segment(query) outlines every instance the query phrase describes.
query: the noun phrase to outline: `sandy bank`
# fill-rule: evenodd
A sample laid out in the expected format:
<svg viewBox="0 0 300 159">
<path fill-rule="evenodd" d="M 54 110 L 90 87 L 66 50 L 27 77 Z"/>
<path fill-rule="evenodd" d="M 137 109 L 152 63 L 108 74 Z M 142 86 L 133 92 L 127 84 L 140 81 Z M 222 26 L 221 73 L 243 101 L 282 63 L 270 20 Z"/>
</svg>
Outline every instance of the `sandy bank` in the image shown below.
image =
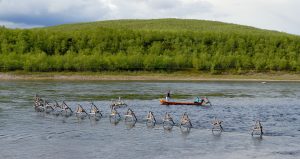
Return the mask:
<svg viewBox="0 0 300 159">
<path fill-rule="evenodd" d="M 296 81 L 300 82 L 300 74 L 273 73 L 269 73 L 265 74 L 264 73 L 260 73 L 241 75 L 216 75 L 196 73 L 184 73 L 180 72 L 176 73 L 149 73 L 145 72 L 139 73 L 130 73 L 126 72 L 116 73 L 117 72 L 111 73 L 96 73 L 90 72 L 86 73 L 76 72 L 57 72 L 39 73 L 9 72 L 3 73 L 3 71 L 0 75 L 0 80 L 81 80 L 104 81 L 116 81 L 123 80 L 136 81 L 134 80 L 141 81 L 153 81 L 157 80 L 164 81 Z"/>
</svg>

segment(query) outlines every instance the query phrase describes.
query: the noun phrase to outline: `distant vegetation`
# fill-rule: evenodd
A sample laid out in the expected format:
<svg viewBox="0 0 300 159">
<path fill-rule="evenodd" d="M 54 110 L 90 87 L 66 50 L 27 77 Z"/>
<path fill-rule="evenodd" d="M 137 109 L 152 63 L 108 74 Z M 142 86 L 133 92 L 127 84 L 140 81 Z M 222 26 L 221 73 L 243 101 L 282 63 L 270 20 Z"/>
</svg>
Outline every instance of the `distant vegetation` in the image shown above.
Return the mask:
<svg viewBox="0 0 300 159">
<path fill-rule="evenodd" d="M 230 72 L 233 71 L 239 73 L 250 71 L 300 71 L 300 36 L 278 32 L 258 29 L 250 27 L 211 21 L 170 19 L 160 19 L 156 20 L 122 20 L 75 24 L 70 24 L 58 26 L 35 29 L 14 29 L 0 28 L 0 71 L 7 71 L 21 70 L 30 71 L 136 71 L 164 71 L 193 70 L 208 71 L 212 73 Z"/>
</svg>

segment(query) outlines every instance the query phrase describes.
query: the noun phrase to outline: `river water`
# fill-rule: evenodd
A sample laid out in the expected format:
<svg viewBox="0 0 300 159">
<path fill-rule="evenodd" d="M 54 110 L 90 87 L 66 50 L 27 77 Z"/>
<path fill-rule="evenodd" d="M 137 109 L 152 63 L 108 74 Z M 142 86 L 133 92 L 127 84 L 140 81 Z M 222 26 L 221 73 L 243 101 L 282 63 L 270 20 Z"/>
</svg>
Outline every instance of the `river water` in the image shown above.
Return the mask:
<svg viewBox="0 0 300 159">
<path fill-rule="evenodd" d="M 69 159 L 96 158 L 203 158 L 217 159 L 248 158 L 280 159 L 285 158 L 300 158 L 300 83 L 286 82 L 191 82 L 187 81 L 183 82 L 126 82 L 122 81 L 118 82 L 60 81 L 0 81 L 0 158 L 11 159 L 65 158 Z M 56 100 L 61 103 L 64 99 L 73 110 L 78 103 L 89 110 L 89 102 L 93 101 L 103 112 L 103 117 L 98 121 L 87 118 L 83 119 L 72 116 L 68 118 L 54 115 L 35 112 L 33 108 L 33 96 L 38 93 L 42 98 L 52 101 Z M 129 106 L 119 109 L 123 118 L 124 112 L 129 108 L 133 109 L 139 121 L 133 126 L 131 124 L 125 123 L 123 119 L 117 123 L 111 123 L 109 119 L 110 99 L 117 99 L 120 95 Z M 187 106 L 161 106 L 158 99 L 163 97 L 167 90 L 170 90 L 176 101 L 192 101 L 195 96 L 207 96 L 213 105 L 205 107 Z M 192 121 L 193 127 L 189 133 L 176 126 L 169 130 L 165 130 L 162 125 L 162 118 L 166 111 L 170 113 L 177 124 L 184 111 L 188 113 Z M 252 137 L 250 131 L 256 120 L 260 120 L 264 129 L 264 134 L 261 138 L 257 136 Z M 213 134 L 211 130 L 211 122 L 215 117 L 223 121 L 224 132 Z M 148 111 L 153 111 L 158 123 L 155 127 L 147 127 L 143 120 Z"/>
</svg>

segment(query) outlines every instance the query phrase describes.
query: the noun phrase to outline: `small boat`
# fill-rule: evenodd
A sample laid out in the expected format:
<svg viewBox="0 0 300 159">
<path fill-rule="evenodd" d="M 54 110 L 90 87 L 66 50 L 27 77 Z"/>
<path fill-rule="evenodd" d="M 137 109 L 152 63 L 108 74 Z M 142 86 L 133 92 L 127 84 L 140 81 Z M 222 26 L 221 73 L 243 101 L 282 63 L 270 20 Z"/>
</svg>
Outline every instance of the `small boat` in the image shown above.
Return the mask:
<svg viewBox="0 0 300 159">
<path fill-rule="evenodd" d="M 179 102 L 167 101 L 163 99 L 160 100 L 161 105 L 192 105 L 199 106 L 203 106 L 207 104 L 210 104 L 210 102 L 204 102 L 206 101 L 202 102 Z"/>
</svg>

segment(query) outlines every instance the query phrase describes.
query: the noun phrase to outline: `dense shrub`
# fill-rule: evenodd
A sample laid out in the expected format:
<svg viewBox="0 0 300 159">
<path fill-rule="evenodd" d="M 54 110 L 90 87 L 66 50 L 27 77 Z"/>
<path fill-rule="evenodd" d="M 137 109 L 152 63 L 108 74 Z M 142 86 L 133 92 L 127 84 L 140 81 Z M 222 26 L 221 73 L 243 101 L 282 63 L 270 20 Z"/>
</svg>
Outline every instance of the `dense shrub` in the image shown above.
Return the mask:
<svg viewBox="0 0 300 159">
<path fill-rule="evenodd" d="M 283 33 L 257 29 L 249 27 L 215 22 L 191 20 L 186 20 L 164 19 L 166 20 L 130 21 L 110 21 L 94 23 L 67 25 L 38 29 L 12 29 L 0 28 L 0 71 L 7 71 L 19 70 L 34 71 L 105 71 L 128 70 L 133 71 L 146 70 L 150 71 L 159 70 L 180 70 L 191 69 L 209 71 L 216 73 L 229 70 L 244 71 L 250 70 L 263 71 L 300 71 L 300 37 Z"/>
</svg>

